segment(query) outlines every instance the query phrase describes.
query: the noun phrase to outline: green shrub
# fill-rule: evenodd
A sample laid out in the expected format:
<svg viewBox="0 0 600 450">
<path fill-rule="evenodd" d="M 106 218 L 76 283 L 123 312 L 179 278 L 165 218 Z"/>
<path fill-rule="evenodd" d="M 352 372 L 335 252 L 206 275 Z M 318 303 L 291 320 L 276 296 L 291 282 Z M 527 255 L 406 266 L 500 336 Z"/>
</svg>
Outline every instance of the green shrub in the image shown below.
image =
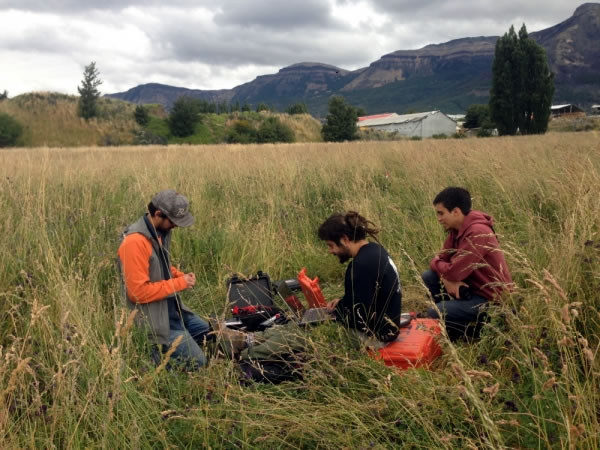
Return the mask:
<svg viewBox="0 0 600 450">
<path fill-rule="evenodd" d="M 17 141 L 21 136 L 23 132 L 23 126 L 15 119 L 11 116 L 4 113 L 0 113 L 0 147 L 6 147 L 13 146 L 17 145 Z"/>
<path fill-rule="evenodd" d="M 166 137 L 162 136 L 151 131 L 146 129 L 137 131 L 135 134 L 134 141 L 134 145 L 167 145 L 168 141 Z"/>
<path fill-rule="evenodd" d="M 271 143 L 280 142 L 289 143 L 294 142 L 294 134 L 290 127 L 282 122 L 276 117 L 269 117 L 259 127 L 257 134 L 257 141 L 260 143 Z"/>
<path fill-rule="evenodd" d="M 135 109 L 134 114 L 134 118 L 137 123 L 141 126 L 145 126 L 149 123 L 149 119 L 150 120 L 148 111 L 144 106 L 140 105 L 138 105 Z"/>
<path fill-rule="evenodd" d="M 477 132 L 477 137 L 488 137 L 492 136 L 492 130 L 489 128 L 485 128 L 481 127 Z"/>
<path fill-rule="evenodd" d="M 228 132 L 226 136 L 226 141 L 229 143 L 253 143 L 257 142 L 257 132 L 247 120 L 242 119 L 240 120 L 236 120 Z"/>
<path fill-rule="evenodd" d="M 291 115 L 300 114 L 308 114 L 308 109 L 305 103 L 300 102 L 289 106 L 285 111 L 289 114 Z"/>
</svg>

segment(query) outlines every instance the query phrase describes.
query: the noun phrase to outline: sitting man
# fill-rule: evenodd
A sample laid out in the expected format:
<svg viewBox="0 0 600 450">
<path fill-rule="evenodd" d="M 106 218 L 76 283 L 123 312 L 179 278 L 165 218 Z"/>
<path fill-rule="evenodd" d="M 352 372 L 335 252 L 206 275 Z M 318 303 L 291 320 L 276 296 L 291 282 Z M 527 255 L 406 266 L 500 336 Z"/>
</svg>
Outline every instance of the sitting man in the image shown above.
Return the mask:
<svg viewBox="0 0 600 450">
<path fill-rule="evenodd" d="M 341 264 L 352 259 L 346 270 L 345 277 L 345 292 L 343 298 L 331 300 L 327 306 L 333 312 L 350 328 L 371 336 L 384 343 L 392 341 L 398 336 L 400 323 L 402 294 L 400 281 L 396 266 L 384 248 L 378 243 L 367 241 L 367 235 L 377 241 L 378 231 L 371 222 L 355 212 L 350 211 L 344 214 L 335 214 L 328 218 L 319 228 L 318 235 L 320 239 L 326 241 L 330 253 L 338 257 Z"/>
<path fill-rule="evenodd" d="M 442 251 L 433 258 L 430 264 L 430 269 L 423 273 L 422 278 L 438 308 L 428 309 L 428 317 L 439 318 L 438 309 L 445 318 L 446 328 L 450 338 L 455 339 L 467 333 L 469 324 L 475 322 L 477 326 L 471 329 L 476 335 L 485 316 L 482 308 L 488 301 L 499 298 L 503 292 L 512 288 L 512 279 L 493 227 L 493 217 L 479 211 L 471 210 L 471 196 L 467 190 L 459 187 L 449 187 L 438 193 L 433 202 L 438 221 L 448 232 Z"/>
<path fill-rule="evenodd" d="M 206 366 L 207 359 L 200 346 L 207 337 L 211 327 L 183 304 L 177 293 L 195 286 L 196 280 L 194 273 L 184 274 L 171 265 L 169 249 L 172 229 L 176 227 L 186 227 L 194 224 L 194 218 L 189 211 L 189 204 L 186 197 L 172 190 L 165 190 L 156 194 L 148 205 L 148 212 L 133 224 L 125 229 L 118 253 L 123 281 L 126 293 L 126 304 L 131 309 L 137 309 L 136 323 L 147 328 L 149 339 L 164 351 L 181 335 L 182 339 L 172 356 L 198 367 Z"/>
</svg>

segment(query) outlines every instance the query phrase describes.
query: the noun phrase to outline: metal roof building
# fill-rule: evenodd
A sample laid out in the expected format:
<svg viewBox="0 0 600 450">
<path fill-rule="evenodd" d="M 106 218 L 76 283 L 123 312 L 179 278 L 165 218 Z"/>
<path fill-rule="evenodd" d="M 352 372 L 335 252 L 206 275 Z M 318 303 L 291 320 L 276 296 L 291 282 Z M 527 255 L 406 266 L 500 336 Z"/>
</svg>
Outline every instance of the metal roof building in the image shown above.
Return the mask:
<svg viewBox="0 0 600 450">
<path fill-rule="evenodd" d="M 356 123 L 359 128 L 366 128 L 379 130 L 387 132 L 394 132 L 407 137 L 418 137 L 425 138 L 444 134 L 451 137 L 456 131 L 456 122 L 440 111 L 427 112 L 403 115 L 393 114 L 387 114 L 383 117 L 365 118 Z"/>
<path fill-rule="evenodd" d="M 568 114 L 581 113 L 585 112 L 583 110 L 575 105 L 571 104 L 563 104 L 561 105 L 552 105 L 551 108 L 551 115 L 554 116 L 558 116 L 564 114 Z"/>
</svg>

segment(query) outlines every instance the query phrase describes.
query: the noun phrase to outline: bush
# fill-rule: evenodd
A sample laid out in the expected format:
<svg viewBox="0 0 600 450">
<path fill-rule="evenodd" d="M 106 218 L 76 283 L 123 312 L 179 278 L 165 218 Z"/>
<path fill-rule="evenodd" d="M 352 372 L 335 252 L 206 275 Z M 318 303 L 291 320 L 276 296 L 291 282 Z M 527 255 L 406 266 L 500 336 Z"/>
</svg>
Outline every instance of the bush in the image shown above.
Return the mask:
<svg viewBox="0 0 600 450">
<path fill-rule="evenodd" d="M 467 110 L 465 117 L 464 127 L 469 129 L 482 127 L 486 123 L 490 122 L 490 114 L 488 105 L 484 104 L 472 104 Z"/>
<path fill-rule="evenodd" d="M 260 126 L 257 133 L 257 141 L 260 143 L 269 143 L 282 142 L 289 143 L 294 142 L 294 134 L 290 127 L 282 122 L 276 117 L 269 117 Z"/>
<path fill-rule="evenodd" d="M 289 106 L 285 111 L 289 114 L 291 115 L 300 114 L 308 114 L 308 109 L 305 103 L 300 102 Z"/>
<path fill-rule="evenodd" d="M 138 105 L 135 109 L 134 114 L 134 118 L 137 123 L 141 126 L 146 126 L 149 122 L 150 119 L 149 116 L 148 110 L 143 106 L 142 105 Z"/>
<path fill-rule="evenodd" d="M 99 143 L 100 146 L 118 146 L 122 145 L 121 137 L 116 133 L 107 133 L 103 135 L 102 135 L 101 139 Z"/>
<path fill-rule="evenodd" d="M 21 136 L 23 132 L 23 126 L 15 119 L 11 116 L 4 113 L 0 113 L 0 147 L 8 147 L 17 145 L 17 141 Z"/>
<path fill-rule="evenodd" d="M 162 136 L 151 131 L 146 129 L 136 131 L 134 138 L 134 145 L 167 145 L 168 141 L 166 137 Z"/>
<path fill-rule="evenodd" d="M 488 128 L 483 128 L 482 126 L 477 132 L 477 137 L 491 137 L 492 135 L 492 129 Z"/>
<path fill-rule="evenodd" d="M 181 97 L 176 100 L 170 113 L 168 120 L 169 130 L 173 136 L 182 137 L 186 137 L 194 134 L 195 128 L 199 120 L 198 102 L 193 99 L 185 97 Z"/>
<path fill-rule="evenodd" d="M 269 106 L 264 103 L 260 103 L 256 108 L 256 112 L 266 111 L 270 111 L 270 110 Z"/>
<path fill-rule="evenodd" d="M 240 119 L 242 120 L 236 120 L 228 132 L 226 136 L 226 141 L 229 143 L 241 143 L 245 144 L 257 142 L 257 132 L 247 120 Z"/>
<path fill-rule="evenodd" d="M 432 135 L 432 138 L 435 139 L 446 139 L 448 136 L 446 134 L 442 133 L 440 134 L 436 134 Z"/>
</svg>

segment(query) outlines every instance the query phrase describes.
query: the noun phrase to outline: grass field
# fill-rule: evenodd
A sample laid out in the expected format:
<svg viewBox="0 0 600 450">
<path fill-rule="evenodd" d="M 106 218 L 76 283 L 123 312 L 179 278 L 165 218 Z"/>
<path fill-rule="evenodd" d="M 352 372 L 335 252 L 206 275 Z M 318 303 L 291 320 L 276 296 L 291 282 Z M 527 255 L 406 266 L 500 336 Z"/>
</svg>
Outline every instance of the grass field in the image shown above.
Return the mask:
<svg viewBox="0 0 600 450">
<path fill-rule="evenodd" d="M 0 152 L 0 222 L 3 240 L 0 250 L 0 448 L 591 448 L 600 448 L 599 264 L 600 260 L 600 135 L 595 131 L 512 138 L 323 144 L 140 147 L 6 150 Z M 399 375 L 350 346 L 342 329 L 332 323 L 309 331 L 310 349 L 303 380 L 279 385 L 240 384 L 234 363 L 216 357 L 205 371 L 194 373 L 158 370 L 150 363 L 142 336 L 131 327 L 123 307 L 115 262 L 120 230 L 140 216 L 153 193 L 172 186 L 189 196 L 197 222 L 192 228 L 176 230 L 172 251 L 177 266 L 195 272 L 199 283 L 183 300 L 202 315 L 225 312 L 226 280 L 232 271 L 250 274 L 262 269 L 276 279 L 293 277 L 302 266 L 319 279 L 328 298 L 341 294 L 344 269 L 316 237 L 316 228 L 330 213 L 355 208 L 382 228 L 381 239 L 399 268 L 404 291 L 403 310 L 423 311 L 428 305 L 419 276 L 445 237 L 434 216 L 430 199 L 446 185 L 463 185 L 472 192 L 474 207 L 492 214 L 518 288 L 513 296 L 491 310 L 491 320 L 477 343 L 443 343 L 444 355 L 433 370 L 412 370 Z"/>
</svg>

